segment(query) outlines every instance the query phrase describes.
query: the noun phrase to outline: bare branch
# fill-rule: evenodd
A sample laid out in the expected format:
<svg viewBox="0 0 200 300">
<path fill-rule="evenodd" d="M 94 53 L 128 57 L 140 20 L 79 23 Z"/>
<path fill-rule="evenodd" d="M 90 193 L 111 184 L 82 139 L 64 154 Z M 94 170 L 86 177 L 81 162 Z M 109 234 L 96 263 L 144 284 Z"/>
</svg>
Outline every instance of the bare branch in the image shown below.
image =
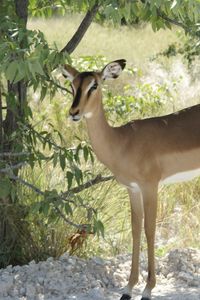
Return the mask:
<svg viewBox="0 0 200 300">
<path fill-rule="evenodd" d="M 72 189 L 71 190 L 61 194 L 62 195 L 58 195 L 58 199 L 60 198 L 66 201 L 68 200 L 73 203 L 75 202 L 71 200 L 66 198 L 66 197 L 70 197 L 72 194 L 73 193 L 78 193 L 90 187 L 99 183 L 104 182 L 110 180 L 114 178 L 113 176 L 103 177 L 100 175 L 99 174 L 96 178 L 76 188 Z M 45 192 L 41 190 L 32 184 L 15 175 L 12 175 L 8 174 L 9 178 L 13 180 L 17 181 L 29 188 L 38 194 L 42 196 L 45 196 Z M 56 205 L 55 204 L 54 208 L 57 213 L 61 216 L 64 221 L 70 225 L 75 227 L 79 229 L 86 225 L 81 224 L 77 224 L 68 219 Z M 82 206 L 88 209 L 84 204 L 79 205 Z M 0 172 L 2 171 L 1 169 Z"/>
<path fill-rule="evenodd" d="M 8 173 L 13 170 L 19 169 L 20 168 L 26 164 L 25 162 L 22 162 L 18 163 L 18 164 L 6 167 L 7 168 L 0 169 L 0 173 Z"/>
<path fill-rule="evenodd" d="M 34 191 L 38 194 L 42 195 L 43 197 L 45 194 L 45 193 L 35 186 L 29 183 L 21 178 L 17 176 L 12 174 L 13 175 L 8 174 L 9 178 L 13 180 L 17 181 L 28 187 Z"/>
<path fill-rule="evenodd" d="M 99 174 L 94 179 L 90 180 L 82 185 L 79 186 L 71 189 L 68 191 L 61 193 L 62 194 L 58 197 L 61 198 L 65 197 L 65 199 L 72 194 L 76 194 L 81 192 L 82 191 L 100 183 L 112 180 L 114 179 L 114 176 L 111 176 L 103 177 Z M 14 175 L 10 175 L 8 174 L 10 178 L 21 183 L 26 186 L 33 190 L 37 193 L 44 196 L 45 194 L 46 193 L 40 190 L 40 189 L 26 181 L 19 177 Z M 4 172 L 5 169 L 1 169 L 0 172 Z"/>
<path fill-rule="evenodd" d="M 73 222 L 67 218 L 66 217 L 58 207 L 54 207 L 54 208 L 57 212 L 67 224 L 68 224 L 79 229 L 83 227 L 83 225 L 81 224 L 77 224 Z"/>
<path fill-rule="evenodd" d="M 100 173 L 99 175 L 95 176 L 97 177 L 83 184 L 78 186 L 78 187 L 73 188 L 66 192 L 62 193 L 62 196 L 67 196 L 71 193 L 76 194 L 76 193 L 80 193 L 80 192 L 93 186 L 103 182 L 109 181 L 114 179 L 114 176 L 112 176 L 102 177 Z"/>
<path fill-rule="evenodd" d="M 9 156 L 13 157 L 18 156 L 16 157 L 21 156 L 25 156 L 30 154 L 32 153 L 26 152 L 2 152 L 4 153 L 0 153 L 0 157 L 11 157 Z"/>
<path fill-rule="evenodd" d="M 58 83 L 56 82 L 52 79 L 48 78 L 47 81 L 51 83 L 57 87 L 57 88 L 61 89 L 61 90 L 71 94 L 72 95 L 73 95 L 72 91 L 71 91 L 68 89 L 62 86 Z"/>
<path fill-rule="evenodd" d="M 75 49 L 78 45 L 82 39 L 87 30 L 92 22 L 99 8 L 99 5 L 98 0 L 93 7 L 87 12 L 85 16 L 77 30 L 71 39 L 67 44 L 61 51 L 62 52 L 66 52 L 69 54 L 71 54 Z"/>
</svg>

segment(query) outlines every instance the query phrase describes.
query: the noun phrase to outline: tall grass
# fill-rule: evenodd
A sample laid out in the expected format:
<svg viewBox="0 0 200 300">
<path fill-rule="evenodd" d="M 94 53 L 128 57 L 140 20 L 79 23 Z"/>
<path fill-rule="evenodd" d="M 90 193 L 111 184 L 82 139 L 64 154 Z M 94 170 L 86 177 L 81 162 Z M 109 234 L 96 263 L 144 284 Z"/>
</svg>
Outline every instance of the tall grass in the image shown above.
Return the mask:
<svg viewBox="0 0 200 300">
<path fill-rule="evenodd" d="M 134 28 L 130 28 L 123 26 L 116 28 L 102 26 L 96 23 L 92 23 L 82 41 L 73 53 L 73 57 L 99 55 L 103 55 L 109 60 L 113 60 L 119 58 L 125 58 L 128 62 L 137 66 L 143 66 L 150 56 L 151 57 L 164 50 L 171 43 L 175 42 L 177 39 L 176 35 L 179 31 L 166 31 L 162 30 L 156 33 L 154 33 L 150 26 Z M 66 17 L 60 18 L 54 18 L 49 20 L 35 19 L 31 20 L 28 25 L 30 29 L 39 29 L 44 32 L 47 39 L 51 44 L 56 43 L 60 49 L 68 42 L 76 30 L 83 16 L 79 15 L 67 15 Z"/>
<path fill-rule="evenodd" d="M 180 56 L 172 59 L 161 58 L 154 61 L 148 59 L 165 49 L 172 42 L 180 42 L 177 36 L 177 31 L 161 31 L 155 34 L 149 26 L 138 28 L 132 28 L 122 27 L 118 28 L 104 27 L 94 23 L 89 30 L 81 43 L 73 54 L 74 63 L 80 56 L 103 55 L 108 61 L 118 58 L 126 58 L 128 62 L 128 68 L 132 68 L 132 74 L 127 72 L 114 82 L 108 84 L 106 88 L 112 92 L 112 99 L 104 105 L 113 124 L 121 124 L 137 117 L 168 113 L 199 102 L 200 90 L 199 78 L 194 78 L 191 70 L 189 70 Z M 200 243 L 198 237 L 200 230 L 199 220 L 200 214 L 199 196 L 200 192 L 200 183 L 198 178 L 190 183 L 162 187 L 159 194 L 157 237 L 157 254 L 161 255 L 173 247 L 198 247 Z M 91 235 L 78 254 L 86 256 L 93 255 L 111 256 L 123 252 L 131 251 L 132 244 L 131 239 L 130 210 L 128 197 L 125 189 L 115 182 L 109 182 L 82 192 L 81 196 L 89 201 L 99 211 L 99 215 L 105 226 L 105 238 L 98 238 Z M 32 106 L 34 113 L 34 121 L 40 129 L 49 129 L 49 122 L 54 124 L 57 129 L 61 131 L 66 138 L 65 147 L 73 146 L 75 142 L 74 136 L 78 135 L 83 139 L 88 140 L 84 123 L 73 125 L 66 117 L 70 102 L 68 96 L 57 94 L 50 104 L 47 97 L 41 104 L 37 94 L 31 94 Z M 69 249 L 69 238 L 75 231 L 60 220 L 49 228 L 45 225 L 45 219 L 36 216 L 32 218 L 31 228 L 34 243 L 39 254 L 37 259 L 50 255 L 59 255 L 64 251 Z M 64 18 L 46 20 L 34 19 L 29 22 L 29 28 L 42 30 L 51 44 L 55 41 L 60 49 L 65 43 L 69 40 L 79 24 L 81 19 L 79 15 L 72 16 L 68 15 Z M 67 187 L 65 178 L 58 168 L 52 168 L 46 163 L 42 170 L 37 167 L 33 173 L 29 170 L 24 171 L 24 176 L 42 189 L 51 188 L 63 189 Z M 129 93 L 135 94 L 136 100 L 139 92 L 149 103 L 148 109 L 140 113 L 130 106 L 118 117 L 115 106 L 112 111 L 116 118 L 112 119 L 109 110 L 115 105 L 114 101 L 118 95 L 129 96 L 124 90 L 124 86 L 129 86 Z M 105 173 L 105 168 L 99 163 L 95 161 L 95 165 L 87 166 L 92 169 L 93 173 Z M 81 209 L 77 208 L 74 213 L 74 220 L 85 222 L 85 217 Z M 37 200 L 35 194 L 27 190 L 23 201 L 31 203 Z M 160 110 L 152 109 L 151 103 L 157 99 L 161 102 Z M 143 235 L 142 249 L 147 246 Z M 145 91 L 145 85 L 147 85 L 150 92 Z"/>
</svg>

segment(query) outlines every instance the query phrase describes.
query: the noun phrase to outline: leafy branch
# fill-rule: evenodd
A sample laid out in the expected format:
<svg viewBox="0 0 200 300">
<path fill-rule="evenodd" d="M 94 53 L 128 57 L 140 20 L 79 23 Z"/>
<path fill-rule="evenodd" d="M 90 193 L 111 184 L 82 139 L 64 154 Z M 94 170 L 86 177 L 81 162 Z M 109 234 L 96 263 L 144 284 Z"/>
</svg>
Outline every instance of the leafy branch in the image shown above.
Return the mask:
<svg viewBox="0 0 200 300">
<path fill-rule="evenodd" d="M 42 197 L 47 197 L 50 195 L 49 199 L 54 200 L 50 202 L 54 204 L 54 209 L 66 223 L 77 228 L 82 228 L 83 224 L 77 224 L 73 222 L 68 218 L 65 215 L 62 211 L 58 206 L 56 202 L 58 201 L 56 200 L 63 200 L 72 203 L 76 204 L 75 203 L 71 198 L 73 194 L 76 194 L 82 192 L 82 191 L 100 183 L 112 180 L 115 178 L 111 176 L 104 177 L 99 174 L 93 179 L 77 187 L 71 189 L 65 192 L 63 192 L 59 194 L 54 194 L 52 198 L 51 197 L 51 192 L 53 191 L 43 191 L 34 185 L 28 182 L 20 177 L 13 174 L 10 174 L 11 169 L 7 169 L 6 171 L 7 175 L 10 179 L 20 183 L 25 186 L 32 190 L 39 195 L 44 196 Z M 78 206 L 83 206 L 84 208 L 92 210 L 91 209 L 91 207 L 87 206 L 82 203 Z M 0 169 L 0 173 L 5 173 L 5 169 Z"/>
</svg>

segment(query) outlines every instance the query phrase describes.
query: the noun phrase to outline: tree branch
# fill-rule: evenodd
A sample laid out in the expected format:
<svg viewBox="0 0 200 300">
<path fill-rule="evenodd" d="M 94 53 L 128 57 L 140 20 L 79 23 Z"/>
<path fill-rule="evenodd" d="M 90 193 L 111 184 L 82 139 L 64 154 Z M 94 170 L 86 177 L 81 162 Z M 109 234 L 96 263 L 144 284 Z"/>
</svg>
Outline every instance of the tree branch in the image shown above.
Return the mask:
<svg viewBox="0 0 200 300">
<path fill-rule="evenodd" d="M 88 12 L 87 12 L 85 16 L 77 30 L 71 39 L 61 51 L 62 52 L 66 52 L 69 54 L 71 54 L 75 49 L 78 45 L 82 39 L 84 35 L 89 27 L 99 8 L 99 4 L 97 0 L 95 4 Z"/>
<path fill-rule="evenodd" d="M 2 152 L 4 153 L 0 153 L 0 157 L 13 157 L 18 156 L 16 157 L 20 156 L 24 156 L 32 154 L 29 152 Z"/>
<path fill-rule="evenodd" d="M 74 193 L 72 194 L 78 193 L 94 185 L 99 184 L 99 183 L 108 181 L 114 178 L 113 176 L 103 177 L 101 175 L 97 175 L 95 179 L 91 180 L 80 186 L 72 189 L 64 193 L 61 193 L 61 195 L 58 195 L 58 199 L 60 198 L 66 201 L 68 196 L 69 198 L 72 193 Z M 41 190 L 32 184 L 17 176 L 12 174 L 13 175 L 8 174 L 9 178 L 13 180 L 17 181 L 29 188 L 38 194 L 42 196 L 45 196 L 45 192 Z M 57 206 L 54 206 L 55 211 L 61 216 L 64 221 L 70 225 L 75 227 L 79 229 L 86 225 L 84 224 L 77 224 L 68 219 Z M 4 173 L 3 169 L 2 171 L 1 169 L 0 172 Z M 82 204 L 83 207 L 87 208 L 86 206 Z M 70 200 L 70 202 L 74 202 Z"/>
<path fill-rule="evenodd" d="M 54 207 L 55 211 L 57 211 L 57 212 L 67 224 L 68 224 L 79 229 L 83 227 L 83 225 L 81 224 L 77 224 L 73 222 L 67 218 L 66 217 L 58 207 Z"/>
<path fill-rule="evenodd" d="M 72 91 L 71 91 L 68 89 L 55 82 L 54 80 L 50 79 L 46 80 L 48 81 L 54 85 L 58 88 L 61 89 L 61 90 L 66 92 L 72 95 L 73 95 Z"/>
<path fill-rule="evenodd" d="M 189 27 L 184 24 L 180 22 L 175 19 L 172 19 L 170 18 L 158 9 L 157 8 L 157 13 L 159 17 L 168 22 L 174 25 L 178 26 L 182 28 L 186 31 L 190 31 Z"/>
<path fill-rule="evenodd" d="M 99 175 L 95 176 L 97 177 L 83 184 L 78 186 L 78 187 L 73 188 L 66 192 L 62 193 L 62 196 L 67 196 L 71 193 L 76 194 L 76 193 L 80 193 L 80 192 L 93 186 L 103 182 L 109 181 L 114 179 L 114 176 L 112 176 L 102 177 L 100 173 Z"/>
<path fill-rule="evenodd" d="M 0 173 L 8 173 L 12 170 L 17 170 L 26 164 L 25 162 L 21 162 L 19 163 L 18 163 L 14 165 L 12 165 L 8 167 L 1 169 L 0 168 Z"/>
<path fill-rule="evenodd" d="M 157 15 L 164 20 L 174 25 L 178 26 L 182 28 L 186 31 L 190 31 L 189 27 L 181 22 L 177 21 L 179 20 L 169 18 L 168 16 L 159 9 L 157 9 Z M 140 2 L 143 2 L 141 3 L 146 4 L 147 1 L 145 0 L 140 0 Z M 147 5 L 151 6 L 150 5 L 149 2 Z"/>
</svg>

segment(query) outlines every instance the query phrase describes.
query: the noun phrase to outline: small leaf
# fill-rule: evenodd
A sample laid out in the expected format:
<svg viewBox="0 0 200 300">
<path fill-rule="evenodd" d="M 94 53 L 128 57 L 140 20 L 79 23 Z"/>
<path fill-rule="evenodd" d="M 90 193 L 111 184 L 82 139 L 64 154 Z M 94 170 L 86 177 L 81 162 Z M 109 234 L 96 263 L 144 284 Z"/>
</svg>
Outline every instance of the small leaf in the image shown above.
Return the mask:
<svg viewBox="0 0 200 300">
<path fill-rule="evenodd" d="M 88 148 L 87 146 L 84 146 L 83 151 L 85 162 L 89 161 L 88 160 L 89 153 Z"/>
<path fill-rule="evenodd" d="M 16 75 L 18 67 L 18 65 L 17 61 L 12 61 L 8 66 L 8 67 L 5 72 L 6 79 L 10 81 L 11 82 L 13 81 Z"/>
<path fill-rule="evenodd" d="M 57 164 L 58 158 L 58 154 L 56 151 L 53 156 L 53 166 L 54 168 Z"/>
<path fill-rule="evenodd" d="M 83 175 L 81 170 L 77 167 L 75 167 L 75 173 L 74 173 L 77 184 L 80 185 L 80 184 L 83 180 Z"/>
<path fill-rule="evenodd" d="M 98 236 L 102 235 L 100 236 L 104 237 L 104 227 L 103 223 L 99 220 L 94 220 L 94 232 L 97 233 Z"/>
<path fill-rule="evenodd" d="M 42 86 L 40 97 L 41 102 L 45 97 L 47 92 L 47 86 Z"/>
<path fill-rule="evenodd" d="M 64 171 L 66 165 L 65 156 L 65 155 L 60 153 L 59 157 L 60 161 L 60 165 L 63 171 Z"/>
<path fill-rule="evenodd" d="M 72 216 L 73 215 L 73 211 L 70 205 L 68 205 L 70 204 L 66 202 L 64 205 L 65 210 L 66 214 L 70 215 L 69 214 Z"/>
<path fill-rule="evenodd" d="M 41 207 L 40 208 L 40 212 L 44 214 L 46 216 L 48 216 L 50 205 L 48 201 L 43 201 Z"/>
<path fill-rule="evenodd" d="M 70 188 L 71 188 L 74 175 L 72 172 L 68 171 L 67 171 L 66 175 L 68 183 L 68 190 L 70 190 Z"/>
</svg>

